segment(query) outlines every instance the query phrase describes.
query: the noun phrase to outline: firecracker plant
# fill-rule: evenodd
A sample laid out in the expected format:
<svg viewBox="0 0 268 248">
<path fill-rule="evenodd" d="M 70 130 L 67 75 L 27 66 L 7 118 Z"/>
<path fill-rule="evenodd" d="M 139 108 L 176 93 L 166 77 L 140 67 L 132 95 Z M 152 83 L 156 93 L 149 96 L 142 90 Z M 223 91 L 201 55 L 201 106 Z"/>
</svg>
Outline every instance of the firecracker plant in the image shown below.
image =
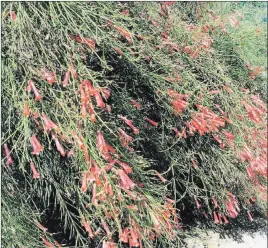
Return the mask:
<svg viewBox="0 0 268 248">
<path fill-rule="evenodd" d="M 234 224 L 237 218 L 244 218 L 248 225 L 257 218 L 265 219 L 267 211 L 267 96 L 265 92 L 268 63 L 258 57 L 265 48 L 267 32 L 264 24 L 260 24 L 250 35 L 255 37 L 240 39 L 246 16 L 237 10 L 240 5 L 231 3 L 133 2 L 7 2 L 2 4 L 2 170 L 2 243 L 4 247 L 183 247 L 185 237 L 195 235 L 187 223 L 198 220 L 205 224 L 202 228 L 222 230 Z M 245 49 L 253 44 L 252 57 Z"/>
</svg>

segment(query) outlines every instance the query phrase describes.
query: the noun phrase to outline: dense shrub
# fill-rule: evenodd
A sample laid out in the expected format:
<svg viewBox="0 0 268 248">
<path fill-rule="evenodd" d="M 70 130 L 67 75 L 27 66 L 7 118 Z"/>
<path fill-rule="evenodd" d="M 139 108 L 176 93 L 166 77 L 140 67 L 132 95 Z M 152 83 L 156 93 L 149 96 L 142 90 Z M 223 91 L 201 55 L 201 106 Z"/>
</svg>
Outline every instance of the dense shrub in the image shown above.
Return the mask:
<svg viewBox="0 0 268 248">
<path fill-rule="evenodd" d="M 266 74 L 267 70 L 266 57 L 260 57 L 267 41 L 266 23 L 260 24 L 253 32 L 247 24 L 249 4 L 149 2 L 138 3 L 106 2 L 19 2 L 2 4 L 2 153 L 2 241 L 5 247 L 38 247 L 44 244 L 48 247 L 96 247 L 101 244 L 105 247 L 181 247 L 186 235 L 196 235 L 199 229 L 215 228 L 219 231 L 248 226 L 259 228 L 263 226 L 267 208 L 267 137 Z M 264 8 L 264 4 L 254 6 L 256 12 Z M 243 16 L 237 9 L 243 9 Z"/>
</svg>

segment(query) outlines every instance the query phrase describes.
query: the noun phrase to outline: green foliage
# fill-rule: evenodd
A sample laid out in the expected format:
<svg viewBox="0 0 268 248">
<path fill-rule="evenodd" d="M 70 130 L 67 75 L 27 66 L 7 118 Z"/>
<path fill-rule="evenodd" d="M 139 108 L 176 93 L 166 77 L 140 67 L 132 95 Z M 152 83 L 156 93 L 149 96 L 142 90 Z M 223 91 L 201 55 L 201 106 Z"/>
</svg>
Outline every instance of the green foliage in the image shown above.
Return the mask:
<svg viewBox="0 0 268 248">
<path fill-rule="evenodd" d="M 102 2 L 10 2 L 2 4 L 2 121 L 2 144 L 8 146 L 13 163 L 8 164 L 9 158 L 5 148 L 2 159 L 2 241 L 6 247 L 42 247 L 42 235 L 54 246 L 57 239 L 64 247 L 96 247 L 101 243 L 107 247 L 122 247 L 131 242 L 137 247 L 142 243 L 144 247 L 181 247 L 185 237 L 198 234 L 198 227 L 190 232 L 181 231 L 201 222 L 200 228 L 216 228 L 221 231 L 236 224 L 236 217 L 248 222 L 248 214 L 252 214 L 254 219 L 263 218 L 266 212 L 267 154 L 267 107 L 260 98 L 266 100 L 267 56 L 263 54 L 267 40 L 266 24 L 260 18 L 266 14 L 265 3 L 180 3 L 170 4 L 147 2 L 140 3 Z M 42 146 L 40 154 L 36 155 L 31 144 L 34 134 Z M 229 224 L 216 225 L 215 213 L 227 216 Z M 132 137 L 128 142 L 121 142 L 120 129 Z M 123 184 L 127 174 L 136 185 L 128 188 Z M 44 114 L 58 126 L 49 131 Z M 37 225 L 37 220 L 49 229 L 44 233 Z M 129 232 L 127 242 L 122 242 L 124 229 Z M 91 225 L 93 235 L 88 228 L 85 219 Z M 39 101 L 34 86 L 42 97 Z M 63 83 L 68 75 L 67 86 Z M 141 105 L 135 107 L 133 100 Z M 140 131 L 136 134 L 133 125 Z M 129 123 L 122 116 L 134 122 Z M 14 195 L 9 195 L 13 187 Z M 25 90 L 29 86 L 32 92 Z"/>
</svg>

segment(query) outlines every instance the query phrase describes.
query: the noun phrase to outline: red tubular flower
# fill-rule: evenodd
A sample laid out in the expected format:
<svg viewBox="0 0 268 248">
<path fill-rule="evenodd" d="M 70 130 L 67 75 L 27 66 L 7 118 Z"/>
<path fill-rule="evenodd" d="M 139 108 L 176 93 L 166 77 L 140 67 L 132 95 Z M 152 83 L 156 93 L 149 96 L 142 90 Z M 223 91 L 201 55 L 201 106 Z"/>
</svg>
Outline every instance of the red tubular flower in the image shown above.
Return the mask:
<svg viewBox="0 0 268 248">
<path fill-rule="evenodd" d="M 50 131 L 52 129 L 58 130 L 58 126 L 50 119 L 43 113 L 42 114 L 42 118 L 45 124 L 45 131 Z"/>
<path fill-rule="evenodd" d="M 236 20 L 233 16 L 230 16 L 229 19 L 230 24 L 233 29 L 235 26 L 240 26 L 240 22 Z"/>
<path fill-rule="evenodd" d="M 146 120 L 154 126 L 157 127 L 158 125 L 158 123 L 154 121 L 147 117 L 146 116 Z"/>
<path fill-rule="evenodd" d="M 112 235 L 111 231 L 110 231 L 109 227 L 105 221 L 103 219 L 102 221 L 102 225 L 108 237 L 111 237 Z"/>
<path fill-rule="evenodd" d="M 248 174 L 249 178 L 254 178 L 255 176 L 255 175 L 250 165 L 249 164 L 246 168 L 246 170 Z"/>
<path fill-rule="evenodd" d="M 207 220 L 208 218 L 208 216 L 206 212 L 204 211 L 203 210 L 203 214 L 206 218 Z"/>
<path fill-rule="evenodd" d="M 90 225 L 89 221 L 86 221 L 84 217 L 82 217 L 81 223 L 83 227 L 84 225 L 84 227 L 88 233 L 91 239 L 92 238 L 94 237 L 94 234 Z"/>
<path fill-rule="evenodd" d="M 115 153 L 115 149 L 111 146 L 108 144 L 107 143 L 107 147 L 108 151 L 112 153 L 113 155 Z"/>
<path fill-rule="evenodd" d="M 201 207 L 196 197 L 197 196 L 194 196 L 197 208 L 199 209 Z"/>
<path fill-rule="evenodd" d="M 60 143 L 57 137 L 52 133 L 52 139 L 55 141 L 57 150 L 58 150 L 63 157 L 67 154 L 66 153 L 63 147 Z"/>
<path fill-rule="evenodd" d="M 15 13 L 16 12 L 12 11 L 11 10 L 10 15 L 12 21 L 16 21 L 16 17 L 17 18 Z"/>
<path fill-rule="evenodd" d="M 74 130 L 72 133 L 72 134 L 74 138 L 75 140 L 76 138 L 76 141 L 80 149 L 84 149 L 85 146 L 83 140 L 81 136 L 80 138 Z"/>
<path fill-rule="evenodd" d="M 139 247 L 139 244 L 138 237 L 139 239 L 137 231 L 133 228 L 129 228 L 130 235 L 129 239 L 129 243 L 130 247 Z"/>
<path fill-rule="evenodd" d="M 251 215 L 250 211 L 247 211 L 249 219 L 252 223 L 253 219 Z"/>
<path fill-rule="evenodd" d="M 223 142 L 224 141 L 220 140 L 220 138 L 216 135 L 212 135 L 215 140 L 221 145 L 224 147 Z"/>
<path fill-rule="evenodd" d="M 159 172 L 155 171 L 156 174 L 163 183 L 164 183 L 168 180 L 164 178 Z"/>
<path fill-rule="evenodd" d="M 257 96 L 252 95 L 251 97 L 250 95 L 250 97 L 254 103 L 260 106 L 264 111 L 265 113 L 267 110 L 265 103 Z"/>
<path fill-rule="evenodd" d="M 217 208 L 218 206 L 215 196 L 212 196 L 212 200 L 214 205 L 214 208 Z"/>
<path fill-rule="evenodd" d="M 132 142 L 133 141 L 133 137 L 129 136 L 127 133 L 120 128 L 118 128 L 119 133 L 121 134 L 126 141 L 128 144 L 128 142 Z"/>
<path fill-rule="evenodd" d="M 81 115 L 83 118 L 87 117 L 87 112 L 85 104 L 82 104 L 80 112 L 81 112 Z"/>
<path fill-rule="evenodd" d="M 127 118 L 120 115 L 119 118 L 122 120 L 133 130 L 134 134 L 138 134 L 139 133 L 139 129 L 137 128 L 132 124 L 134 122 L 132 120 L 128 120 Z"/>
<path fill-rule="evenodd" d="M 233 133 L 225 131 L 223 131 L 223 133 L 226 137 L 228 139 L 231 141 L 233 141 L 235 137 L 235 135 Z"/>
<path fill-rule="evenodd" d="M 225 85 L 222 87 L 230 94 L 234 93 L 233 92 L 233 91 L 229 86 Z"/>
<path fill-rule="evenodd" d="M 202 26 L 202 30 L 207 33 L 208 31 L 209 33 L 210 27 L 210 26 L 211 25 L 207 24 Z"/>
<path fill-rule="evenodd" d="M 88 176 L 88 172 L 83 172 L 82 175 L 82 184 L 80 189 L 84 194 L 87 190 L 87 184 Z"/>
<path fill-rule="evenodd" d="M 113 112 L 112 111 L 111 106 L 107 104 L 106 105 L 106 109 L 108 112 L 109 113 Z"/>
<path fill-rule="evenodd" d="M 107 160 L 111 161 L 112 159 L 109 153 L 109 149 L 112 153 L 116 151 L 113 148 L 107 144 L 106 143 L 104 138 L 101 132 L 100 131 L 99 129 L 97 132 L 97 140 L 96 144 L 98 149 L 101 153 L 104 159 Z"/>
<path fill-rule="evenodd" d="M 42 99 L 42 97 L 39 93 L 35 86 L 34 82 L 31 80 L 29 80 L 28 83 L 27 89 L 26 89 L 29 93 L 32 89 L 33 91 L 34 92 L 36 101 L 41 101 Z"/>
<path fill-rule="evenodd" d="M 104 88 L 103 87 L 102 92 L 106 99 L 108 99 L 110 97 L 111 93 L 111 92 L 108 88 Z"/>
<path fill-rule="evenodd" d="M 24 105 L 23 116 L 27 117 L 31 114 L 30 113 L 29 107 L 27 102 L 25 102 Z"/>
<path fill-rule="evenodd" d="M 173 204 L 175 204 L 175 200 L 171 199 L 166 197 L 165 200 L 170 203 Z"/>
<path fill-rule="evenodd" d="M 102 248 L 116 248 L 116 244 L 112 242 L 108 242 L 104 241 L 103 242 Z"/>
<path fill-rule="evenodd" d="M 125 205 L 125 207 L 129 209 L 134 211 L 138 211 L 138 207 L 135 205 Z"/>
<path fill-rule="evenodd" d="M 124 36 L 127 41 L 131 44 L 132 44 L 132 39 L 130 33 L 127 31 L 118 26 L 114 25 L 113 24 L 114 29 L 120 32 L 121 35 Z"/>
<path fill-rule="evenodd" d="M 124 52 L 120 49 L 116 47 L 114 49 L 119 56 L 121 56 L 123 53 Z"/>
<path fill-rule="evenodd" d="M 46 228 L 37 221 L 36 220 L 36 224 L 43 232 L 47 232 L 48 230 L 48 228 Z"/>
<path fill-rule="evenodd" d="M 173 131 L 180 137 L 181 137 L 187 138 L 186 131 L 185 133 L 185 128 L 182 128 L 182 132 L 178 132 L 180 131 L 176 128 L 172 128 Z"/>
<path fill-rule="evenodd" d="M 99 108 L 105 108 L 105 103 L 104 103 L 100 93 L 99 91 L 95 91 L 95 94 L 94 94 L 97 105 Z"/>
<path fill-rule="evenodd" d="M 47 81 L 51 86 L 55 81 L 55 77 L 54 73 L 50 71 L 46 71 L 44 74 L 45 81 L 46 79 Z"/>
<path fill-rule="evenodd" d="M 30 140 L 33 150 L 32 154 L 37 155 L 39 155 L 40 152 L 43 151 L 44 148 L 43 147 L 38 140 L 34 134 L 30 139 Z"/>
<path fill-rule="evenodd" d="M 230 217 L 232 218 L 236 218 L 238 215 L 237 211 L 235 210 L 235 206 L 233 204 L 233 199 L 229 199 L 231 200 L 228 200 L 225 204 L 227 210 Z"/>
<path fill-rule="evenodd" d="M 106 144 L 103 136 L 100 130 L 98 130 L 97 133 L 97 140 L 96 144 L 97 142 L 97 147 L 101 152 L 106 148 Z"/>
<path fill-rule="evenodd" d="M 108 165 L 106 166 L 105 170 L 107 171 L 111 170 L 114 165 L 117 161 L 117 159 L 113 159 L 115 160 L 110 159 L 110 161 Z"/>
<path fill-rule="evenodd" d="M 106 186 L 106 194 L 109 194 L 107 195 L 113 196 L 114 194 L 113 189 L 111 185 L 111 184 L 108 183 Z"/>
<path fill-rule="evenodd" d="M 96 120 L 96 116 L 95 113 L 94 108 L 91 102 L 89 102 L 87 106 L 87 110 L 88 110 L 91 116 L 91 121 L 93 124 Z"/>
<path fill-rule="evenodd" d="M 117 164 L 119 164 L 124 170 L 127 174 L 130 173 L 134 172 L 133 171 L 131 167 L 126 163 L 122 162 L 118 160 L 117 159 Z"/>
<path fill-rule="evenodd" d="M 186 52 L 188 54 L 192 54 L 192 50 L 191 50 L 190 46 L 186 46 L 183 48 L 184 52 Z"/>
<path fill-rule="evenodd" d="M 226 217 L 227 216 L 223 215 L 222 216 L 224 220 L 224 224 L 228 224 L 229 222 Z"/>
<path fill-rule="evenodd" d="M 94 165 L 94 176 L 96 174 L 100 175 L 102 172 L 102 171 L 99 167 L 96 161 L 94 160 L 92 160 L 92 164 Z"/>
<path fill-rule="evenodd" d="M 219 220 L 216 212 L 214 211 L 213 210 L 214 222 L 215 224 L 219 224 Z"/>
<path fill-rule="evenodd" d="M 151 18 L 152 17 L 149 17 L 149 21 L 156 27 L 158 27 L 158 23 Z"/>
<path fill-rule="evenodd" d="M 95 168 L 93 167 L 90 168 L 90 173 L 88 174 L 87 172 L 86 180 L 87 182 L 92 183 L 94 181 L 96 181 L 95 176 Z"/>
<path fill-rule="evenodd" d="M 129 229 L 128 228 L 124 228 L 123 233 L 121 230 L 120 237 L 120 241 L 126 243 L 128 243 L 129 239 Z"/>
<path fill-rule="evenodd" d="M 191 161 L 193 165 L 193 166 L 196 170 L 198 167 L 198 166 L 195 160 L 192 159 Z"/>
<path fill-rule="evenodd" d="M 199 50 L 196 46 L 195 49 L 191 55 L 190 54 L 191 58 L 193 58 L 194 59 L 198 57 L 199 55 Z"/>
<path fill-rule="evenodd" d="M 94 50 L 95 48 L 95 41 L 92 39 L 81 37 L 78 35 L 73 35 L 69 34 L 69 37 L 79 43 L 86 45 L 92 49 Z"/>
<path fill-rule="evenodd" d="M 222 218 L 221 220 L 222 215 L 220 213 L 218 214 L 219 220 L 219 224 L 222 224 Z"/>
<path fill-rule="evenodd" d="M 54 248 L 54 247 L 50 242 L 49 243 L 43 235 L 42 237 L 41 237 L 43 242 L 45 246 L 50 248 Z"/>
<path fill-rule="evenodd" d="M 14 195 L 14 187 L 12 187 L 11 194 L 12 198 Z"/>
<path fill-rule="evenodd" d="M 6 165 L 9 166 L 12 164 L 13 164 L 13 162 L 12 158 L 10 154 L 9 148 L 8 148 L 7 144 L 4 144 L 5 157 L 7 158 Z"/>
<path fill-rule="evenodd" d="M 81 43 L 88 46 L 89 47 L 94 50 L 95 48 L 95 40 L 87 38 L 82 38 L 82 42 Z"/>
<path fill-rule="evenodd" d="M 121 13 L 124 15 L 128 15 L 129 14 L 129 10 L 123 10 Z"/>
<path fill-rule="evenodd" d="M 122 183 L 122 187 L 128 189 L 134 189 L 134 188 L 136 185 L 127 175 L 124 171 L 124 170 L 119 169 L 117 172 L 120 178 Z"/>
<path fill-rule="evenodd" d="M 31 92 L 32 88 L 32 80 L 30 80 L 29 79 L 28 84 L 26 88 L 26 90 L 29 94 Z"/>
<path fill-rule="evenodd" d="M 89 165 L 90 163 L 90 155 L 89 157 L 87 146 L 84 146 L 83 151 L 85 158 L 86 164 Z"/>
<path fill-rule="evenodd" d="M 33 175 L 33 179 L 39 179 L 40 177 L 40 173 L 38 173 L 33 162 L 31 160 L 30 165 L 30 167 L 32 171 Z"/>
<path fill-rule="evenodd" d="M 70 74 L 70 70 L 68 69 L 64 77 L 64 80 L 62 82 L 63 87 L 65 87 L 69 85 Z"/>
<path fill-rule="evenodd" d="M 93 184 L 92 195 L 92 199 L 91 201 L 93 205 L 97 208 L 98 206 L 97 192 L 96 187 L 98 184 L 99 177 L 96 175 L 95 174 L 96 181 L 97 182 Z"/>
</svg>

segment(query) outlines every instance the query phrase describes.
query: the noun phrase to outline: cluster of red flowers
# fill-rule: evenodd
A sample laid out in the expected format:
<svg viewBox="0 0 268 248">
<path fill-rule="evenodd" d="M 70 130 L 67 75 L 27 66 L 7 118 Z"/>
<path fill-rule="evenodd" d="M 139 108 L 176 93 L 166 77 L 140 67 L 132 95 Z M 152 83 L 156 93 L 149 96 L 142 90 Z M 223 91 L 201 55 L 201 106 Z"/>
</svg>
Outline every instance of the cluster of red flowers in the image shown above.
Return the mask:
<svg viewBox="0 0 268 248">
<path fill-rule="evenodd" d="M 44 150 L 44 148 L 40 143 L 35 135 L 32 135 L 31 139 L 30 137 L 30 140 L 33 150 L 32 154 L 37 155 Z"/>
<path fill-rule="evenodd" d="M 100 152 L 102 156 L 104 159 L 110 161 L 108 162 L 113 162 L 113 160 L 109 153 L 115 154 L 115 149 L 113 147 L 106 143 L 105 139 L 100 130 L 98 130 L 97 135 L 97 140 L 96 142 L 97 148 Z"/>
<path fill-rule="evenodd" d="M 96 120 L 96 116 L 93 105 L 91 97 L 95 97 L 96 103 L 98 108 L 104 109 L 106 105 L 106 108 L 109 113 L 111 111 L 111 107 L 107 104 L 105 104 L 102 97 L 100 93 L 100 89 L 94 88 L 89 80 L 83 80 L 85 81 L 81 81 L 80 86 L 81 106 L 81 116 L 86 117 L 89 113 L 91 117 L 91 121 L 94 123 Z M 101 90 L 101 91 L 107 100 L 110 96 L 110 90 L 106 88 Z"/>
<path fill-rule="evenodd" d="M 226 210 L 228 211 L 228 215 L 232 218 L 236 218 L 238 216 L 238 212 L 240 212 L 240 208 L 238 207 L 238 203 L 235 196 L 232 193 L 228 192 L 227 191 L 228 195 L 228 199 L 225 203 Z"/>
<path fill-rule="evenodd" d="M 214 209 L 213 213 L 214 223 L 217 224 L 223 224 L 222 219 L 223 217 L 224 223 L 224 224 L 228 224 L 229 222 L 224 214 L 220 213 L 218 213 L 215 211 L 217 208 L 219 208 L 219 205 L 218 204 L 215 196 L 212 196 L 212 200 L 214 207 L 215 210 Z"/>
<path fill-rule="evenodd" d="M 173 107 L 174 115 L 177 116 L 179 115 L 177 114 L 182 114 L 188 106 L 188 102 L 186 101 L 190 95 L 182 94 L 180 94 L 170 89 L 169 88 L 168 92 L 171 99 L 171 103 Z"/>
<path fill-rule="evenodd" d="M 220 117 L 208 108 L 198 104 L 196 105 L 200 112 L 196 112 L 192 114 L 192 118 L 190 122 L 185 123 L 189 130 L 190 135 L 192 135 L 197 131 L 201 134 L 199 135 L 203 135 L 206 133 L 215 132 L 219 132 L 219 128 L 225 126 L 225 121 L 224 119 Z"/>
<path fill-rule="evenodd" d="M 196 35 L 195 41 L 197 42 L 196 45 L 190 46 L 184 46 L 183 49 L 184 52 L 190 55 L 191 58 L 194 59 L 198 57 L 200 52 L 204 51 L 202 52 L 208 53 L 210 50 L 213 40 L 209 35 L 207 32 L 209 31 L 210 26 L 208 25 L 204 25 L 202 28 L 203 32 L 197 32 Z M 191 30 L 196 30 L 192 28 Z M 206 31 L 206 32 L 204 31 L 205 29 Z"/>
<path fill-rule="evenodd" d="M 159 237 L 163 231 L 163 227 L 167 231 L 171 239 L 175 238 L 174 230 L 178 228 L 182 229 L 179 223 L 178 218 L 175 207 L 174 208 L 175 201 L 167 198 L 164 206 L 154 208 L 153 210 L 149 210 L 149 215 L 150 215 L 153 227 L 153 231 L 151 228 L 143 228 L 139 227 L 137 223 L 131 218 L 131 227 L 126 227 L 122 232 L 121 230 L 119 236 L 121 242 L 125 243 L 129 243 L 130 247 L 142 247 L 142 236 L 149 236 L 150 240 L 155 240 L 156 235 Z M 146 206 L 146 202 L 145 204 L 144 206 Z"/>
<path fill-rule="evenodd" d="M 267 109 L 265 105 L 259 98 L 255 96 L 251 96 L 251 98 L 259 107 L 252 105 L 249 104 L 245 101 L 242 102 L 245 107 L 247 112 L 250 119 L 256 123 L 260 123 L 264 121 L 263 116 L 265 116 L 267 112 Z"/>
</svg>

